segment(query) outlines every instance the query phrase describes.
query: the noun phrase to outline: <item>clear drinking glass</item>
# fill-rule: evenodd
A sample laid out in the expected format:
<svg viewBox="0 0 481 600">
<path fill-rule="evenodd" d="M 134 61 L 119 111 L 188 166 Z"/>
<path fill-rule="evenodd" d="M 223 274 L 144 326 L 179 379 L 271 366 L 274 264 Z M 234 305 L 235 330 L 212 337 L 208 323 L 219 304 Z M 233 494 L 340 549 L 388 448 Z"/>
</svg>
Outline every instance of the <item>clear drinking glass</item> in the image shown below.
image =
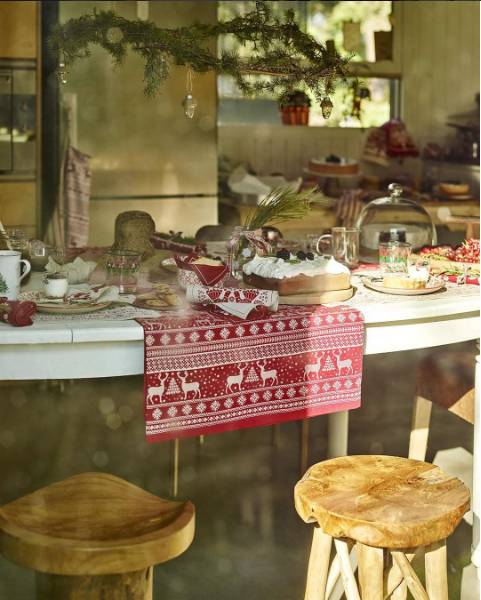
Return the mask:
<svg viewBox="0 0 481 600">
<path fill-rule="evenodd" d="M 317 246 L 317 250 L 320 255 L 325 253 L 319 248 L 325 240 L 330 240 L 330 249 L 329 253 L 339 262 L 352 269 L 357 267 L 359 263 L 359 240 L 360 230 L 357 228 L 333 227 L 330 234 L 323 235 L 318 239 Z"/>
<path fill-rule="evenodd" d="M 23 259 L 27 258 L 28 250 L 28 237 L 25 231 L 21 229 L 15 228 L 7 228 L 6 231 L 10 247 L 13 250 L 21 252 Z"/>
<path fill-rule="evenodd" d="M 404 242 L 390 241 L 392 242 L 380 243 L 379 246 L 379 260 L 380 268 L 383 273 L 408 273 L 408 263 L 411 252 L 411 244 Z"/>
<path fill-rule="evenodd" d="M 107 256 L 106 265 L 107 278 L 106 285 L 116 285 L 119 289 L 120 293 L 132 293 L 136 291 L 137 285 L 137 275 L 140 267 L 141 255 L 135 252 L 123 250 L 111 250 Z"/>
</svg>

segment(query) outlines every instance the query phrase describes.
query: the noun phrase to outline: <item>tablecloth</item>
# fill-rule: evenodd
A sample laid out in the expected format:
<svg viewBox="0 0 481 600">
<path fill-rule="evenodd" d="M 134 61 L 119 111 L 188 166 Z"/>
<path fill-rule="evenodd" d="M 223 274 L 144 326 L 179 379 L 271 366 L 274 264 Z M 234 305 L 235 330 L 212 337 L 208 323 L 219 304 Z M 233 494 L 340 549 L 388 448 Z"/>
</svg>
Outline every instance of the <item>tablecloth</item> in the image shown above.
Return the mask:
<svg viewBox="0 0 481 600">
<path fill-rule="evenodd" d="M 147 440 L 152 442 L 255 426 L 267 425 L 360 407 L 364 332 L 363 316 L 358 310 L 342 305 L 333 307 L 317 306 L 292 306 L 280 308 L 278 312 L 244 321 L 205 310 L 189 309 L 181 313 L 166 313 L 156 319 L 138 319 L 144 329 L 145 359 L 144 389 L 145 393 L 144 409 Z"/>
</svg>

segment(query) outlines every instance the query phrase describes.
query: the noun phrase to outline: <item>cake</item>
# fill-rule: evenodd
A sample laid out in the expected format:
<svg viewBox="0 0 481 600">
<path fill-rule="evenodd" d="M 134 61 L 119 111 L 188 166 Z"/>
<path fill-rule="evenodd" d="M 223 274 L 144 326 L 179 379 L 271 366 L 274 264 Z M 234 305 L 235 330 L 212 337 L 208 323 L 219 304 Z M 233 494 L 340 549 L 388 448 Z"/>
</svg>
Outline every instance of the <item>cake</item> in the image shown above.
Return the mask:
<svg viewBox="0 0 481 600">
<path fill-rule="evenodd" d="M 350 289 L 350 270 L 333 258 L 310 255 L 312 258 L 301 259 L 293 255 L 288 257 L 268 256 L 256 256 L 243 266 L 245 284 L 258 288 L 278 291 L 281 296 Z"/>
<path fill-rule="evenodd" d="M 387 288 L 400 289 L 422 289 L 426 288 L 429 278 L 429 269 L 426 267 L 410 265 L 407 273 L 385 273 L 383 277 L 383 286 Z"/>
<path fill-rule="evenodd" d="M 308 165 L 309 171 L 322 176 L 322 175 L 335 176 L 357 175 L 359 171 L 359 166 L 358 162 L 352 159 L 341 158 L 333 155 L 319 159 L 310 159 Z"/>
</svg>

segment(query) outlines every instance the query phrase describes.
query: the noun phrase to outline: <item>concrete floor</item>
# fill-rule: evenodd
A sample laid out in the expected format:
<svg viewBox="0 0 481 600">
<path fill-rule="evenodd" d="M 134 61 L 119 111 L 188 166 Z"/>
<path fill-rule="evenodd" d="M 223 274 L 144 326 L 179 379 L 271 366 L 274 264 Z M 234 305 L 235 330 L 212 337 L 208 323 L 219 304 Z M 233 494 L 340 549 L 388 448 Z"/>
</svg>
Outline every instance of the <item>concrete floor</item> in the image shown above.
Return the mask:
<svg viewBox="0 0 481 600">
<path fill-rule="evenodd" d="M 278 448 L 271 444 L 272 428 L 259 428 L 207 437 L 201 448 L 194 439 L 182 441 L 180 496 L 194 501 L 197 512 L 197 531 L 193 546 L 182 556 L 156 569 L 154 583 L 154 598 L 165 600 L 243 599 L 254 600 L 296 600 L 302 598 L 312 529 L 297 518 L 293 504 L 293 487 L 299 476 L 298 422 L 281 425 Z M 142 412 L 142 377 L 66 383 L 64 392 L 50 382 L 0 387 L 0 505 L 40 487 L 79 472 L 95 470 L 107 471 L 124 478 L 155 494 L 169 497 L 170 444 L 146 445 Z M 351 413 L 349 453 L 381 453 L 406 456 L 414 385 L 414 368 L 424 351 L 366 357 L 362 408 Z M 461 446 L 471 449 L 472 427 L 445 411 L 434 409 L 428 461 L 441 448 Z M 0 558 L 0 600 L 21 600 L 34 598 L 34 574 Z M 461 567 L 468 562 L 471 529 L 463 522 L 449 543 L 450 599 L 458 599 Z M 310 438 L 310 462 L 316 462 L 326 457 L 326 418 L 311 419 Z"/>
</svg>

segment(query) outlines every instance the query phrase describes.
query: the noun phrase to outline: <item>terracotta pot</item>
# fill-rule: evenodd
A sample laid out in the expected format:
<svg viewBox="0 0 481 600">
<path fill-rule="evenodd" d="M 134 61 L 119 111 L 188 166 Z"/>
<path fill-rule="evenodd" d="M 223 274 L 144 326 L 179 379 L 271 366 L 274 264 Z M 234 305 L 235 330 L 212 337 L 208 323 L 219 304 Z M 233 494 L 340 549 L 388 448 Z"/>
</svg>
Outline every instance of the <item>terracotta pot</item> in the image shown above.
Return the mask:
<svg viewBox="0 0 481 600">
<path fill-rule="evenodd" d="M 284 107 L 280 110 L 282 123 L 285 125 L 308 125 L 309 117 L 309 107 L 305 106 L 288 106 Z"/>
</svg>

